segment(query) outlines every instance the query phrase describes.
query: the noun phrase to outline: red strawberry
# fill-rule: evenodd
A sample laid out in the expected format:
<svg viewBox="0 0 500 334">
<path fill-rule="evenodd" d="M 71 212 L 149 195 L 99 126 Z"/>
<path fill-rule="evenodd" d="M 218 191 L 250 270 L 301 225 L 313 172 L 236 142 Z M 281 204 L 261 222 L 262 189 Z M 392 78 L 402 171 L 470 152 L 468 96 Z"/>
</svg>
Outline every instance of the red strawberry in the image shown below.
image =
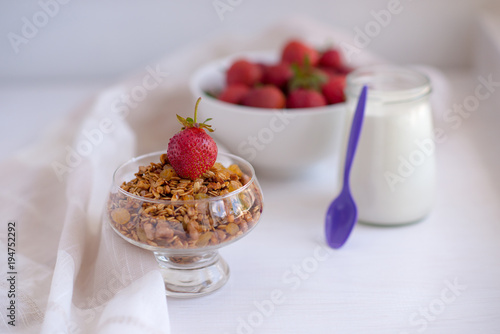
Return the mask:
<svg viewBox="0 0 500 334">
<path fill-rule="evenodd" d="M 263 75 L 269 65 L 265 63 L 259 63 L 261 62 L 255 64 L 259 67 L 262 74 Z"/>
<path fill-rule="evenodd" d="M 226 79 L 227 85 L 242 84 L 252 86 L 260 82 L 262 75 L 262 68 L 258 64 L 252 63 L 244 59 L 241 59 L 234 62 L 229 68 L 226 73 Z"/>
<path fill-rule="evenodd" d="M 205 131 L 205 129 L 212 133 L 211 125 L 204 124 L 211 119 L 207 119 L 204 123 L 196 123 L 197 109 L 201 98 L 198 98 L 195 108 L 194 120 L 190 118 L 185 119 L 177 115 L 178 120 L 183 126 L 182 130 L 173 136 L 168 143 L 167 156 L 170 163 L 178 175 L 183 178 L 188 178 L 193 180 L 199 177 L 213 166 L 216 160 L 218 151 L 217 145 L 214 141 Z"/>
<path fill-rule="evenodd" d="M 339 73 L 338 69 L 329 67 L 318 66 L 320 67 L 316 67 L 323 73 L 328 75 L 329 76 L 335 76 L 339 74 Z"/>
<path fill-rule="evenodd" d="M 242 101 L 242 104 L 247 106 L 261 108 L 284 108 L 286 103 L 286 99 L 282 91 L 275 86 L 267 85 L 253 88 L 245 95 Z"/>
<path fill-rule="evenodd" d="M 288 95 L 287 102 L 287 108 L 306 108 L 323 106 L 327 104 L 325 99 L 322 94 L 317 91 L 308 89 L 304 89 L 300 88 L 293 91 Z"/>
<path fill-rule="evenodd" d="M 341 67 L 342 65 L 342 61 L 340 53 L 337 49 L 329 49 L 322 54 L 319 60 L 318 65 L 324 67 L 337 69 Z"/>
<path fill-rule="evenodd" d="M 332 76 L 327 83 L 322 86 L 322 92 L 329 104 L 333 104 L 338 103 L 345 101 L 344 92 L 345 87 L 346 83 L 346 79 L 345 75 L 339 75 L 335 76 Z"/>
<path fill-rule="evenodd" d="M 346 75 L 350 73 L 353 69 L 344 65 L 340 65 L 342 66 L 337 68 L 325 67 L 321 66 L 317 68 L 330 76 Z"/>
<path fill-rule="evenodd" d="M 340 75 L 341 74 L 345 75 L 351 73 L 349 72 L 353 71 L 353 69 L 345 65 L 340 66 L 337 70 L 337 71 Z"/>
<path fill-rule="evenodd" d="M 308 61 L 313 67 L 317 64 L 319 59 L 319 55 L 316 50 L 297 40 L 292 40 L 286 44 L 283 50 L 281 60 L 286 63 L 304 65 Z"/>
<path fill-rule="evenodd" d="M 285 87 L 288 82 L 293 76 L 293 72 L 289 64 L 285 63 L 279 63 L 279 64 L 267 66 L 264 71 L 263 76 L 263 80 L 262 78 L 263 83 L 268 84 L 274 85 L 280 88 Z"/>
<path fill-rule="evenodd" d="M 218 97 L 219 100 L 235 104 L 240 104 L 243 98 L 248 92 L 251 89 L 247 86 L 242 84 L 234 84 L 226 87 L 221 93 Z"/>
</svg>

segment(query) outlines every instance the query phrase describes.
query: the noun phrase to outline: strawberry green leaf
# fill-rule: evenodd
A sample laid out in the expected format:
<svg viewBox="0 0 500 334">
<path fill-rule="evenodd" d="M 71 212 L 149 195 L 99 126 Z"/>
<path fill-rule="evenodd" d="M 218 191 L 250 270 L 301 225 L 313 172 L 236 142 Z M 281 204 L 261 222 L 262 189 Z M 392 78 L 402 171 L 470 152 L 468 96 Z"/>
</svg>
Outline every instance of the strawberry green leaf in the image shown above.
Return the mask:
<svg viewBox="0 0 500 334">
<path fill-rule="evenodd" d="M 207 131 L 212 132 L 215 130 L 211 129 L 211 125 L 205 123 L 213 119 L 211 118 L 206 119 L 203 123 L 197 123 L 197 112 L 198 106 L 201 100 L 201 96 L 197 101 L 195 107 L 194 119 L 190 117 L 184 118 L 178 115 L 177 116 L 178 121 L 183 125 L 182 130 L 189 128 L 194 127 L 202 129 L 206 129 Z"/>
</svg>

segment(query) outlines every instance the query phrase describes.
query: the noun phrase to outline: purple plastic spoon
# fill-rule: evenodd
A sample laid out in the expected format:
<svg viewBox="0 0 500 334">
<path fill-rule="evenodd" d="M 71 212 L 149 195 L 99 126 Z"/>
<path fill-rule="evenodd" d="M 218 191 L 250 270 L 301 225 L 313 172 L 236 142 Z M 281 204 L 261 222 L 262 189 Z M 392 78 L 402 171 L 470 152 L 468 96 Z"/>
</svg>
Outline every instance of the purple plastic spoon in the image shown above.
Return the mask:
<svg viewBox="0 0 500 334">
<path fill-rule="evenodd" d="M 357 105 L 353 119 L 348 144 L 344 169 L 343 186 L 339 195 L 330 205 L 327 212 L 325 222 L 325 230 L 327 242 L 329 246 L 336 249 L 342 247 L 347 240 L 357 220 L 357 208 L 350 191 L 349 182 L 350 171 L 361 131 L 364 115 L 367 91 L 367 86 L 363 86 Z"/>
</svg>

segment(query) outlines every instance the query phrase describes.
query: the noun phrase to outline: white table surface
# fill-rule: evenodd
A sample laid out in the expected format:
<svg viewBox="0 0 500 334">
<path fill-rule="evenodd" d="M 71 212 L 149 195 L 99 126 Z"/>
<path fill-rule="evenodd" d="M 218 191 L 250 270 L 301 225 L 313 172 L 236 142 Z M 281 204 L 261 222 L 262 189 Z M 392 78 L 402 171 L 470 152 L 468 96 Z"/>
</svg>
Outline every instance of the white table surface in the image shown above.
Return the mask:
<svg viewBox="0 0 500 334">
<path fill-rule="evenodd" d="M 213 295 L 191 300 L 167 299 L 172 333 L 477 333 L 500 333 L 500 178 L 500 154 L 497 125 L 500 119 L 493 110 L 483 109 L 464 120 L 459 129 L 445 128 L 448 140 L 437 146 L 439 180 L 435 208 L 429 217 L 416 224 L 391 228 L 357 225 L 344 248 L 335 251 L 327 249 L 323 235 L 323 222 L 326 208 L 333 197 L 333 165 L 331 174 L 325 169 L 322 175 L 286 183 L 261 178 L 265 201 L 264 217 L 254 231 L 240 241 L 224 248 L 220 252 L 230 266 L 231 276 L 227 285 Z M 61 115 L 107 84 L 102 82 L 85 83 L 63 83 L 47 85 L 0 85 L 2 139 L 0 160 L 31 143 Z M 468 71 L 450 71 L 446 73 L 452 85 L 452 102 L 459 103 L 472 93 L 477 81 Z M 448 126 L 438 118 L 435 126 Z"/>
</svg>

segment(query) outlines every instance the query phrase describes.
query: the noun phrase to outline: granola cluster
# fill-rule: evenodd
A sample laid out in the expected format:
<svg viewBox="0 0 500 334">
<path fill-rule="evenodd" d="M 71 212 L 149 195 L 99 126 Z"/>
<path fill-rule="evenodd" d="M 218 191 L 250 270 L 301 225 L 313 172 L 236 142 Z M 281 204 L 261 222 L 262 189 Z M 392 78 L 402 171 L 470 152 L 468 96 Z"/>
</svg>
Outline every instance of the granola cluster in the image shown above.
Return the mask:
<svg viewBox="0 0 500 334">
<path fill-rule="evenodd" d="M 120 191 L 111 194 L 108 205 L 108 213 L 112 226 L 123 235 L 137 242 L 157 247 L 182 249 L 204 247 L 230 241 L 249 231 L 259 220 L 262 209 L 262 199 L 260 190 L 255 183 L 245 186 L 250 181 L 250 177 L 242 172 L 236 164 L 226 168 L 218 162 L 197 180 L 181 179 L 168 162 L 167 156 L 163 153 L 159 163 L 152 163 L 148 166 L 141 166 L 134 179 L 121 185 L 121 189 L 134 196 L 130 196 Z"/>
</svg>

